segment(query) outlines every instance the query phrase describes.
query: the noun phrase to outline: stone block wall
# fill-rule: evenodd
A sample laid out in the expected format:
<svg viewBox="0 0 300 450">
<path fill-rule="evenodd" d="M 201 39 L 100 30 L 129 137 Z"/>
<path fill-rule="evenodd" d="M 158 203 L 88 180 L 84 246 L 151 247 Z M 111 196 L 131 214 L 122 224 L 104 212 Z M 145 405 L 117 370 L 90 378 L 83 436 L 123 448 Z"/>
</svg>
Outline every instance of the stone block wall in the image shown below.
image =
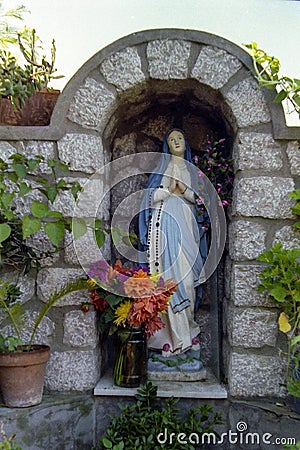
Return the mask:
<svg viewBox="0 0 300 450">
<path fill-rule="evenodd" d="M 283 380 L 284 362 L 278 353 L 279 341 L 276 321 L 277 313 L 266 296 L 256 292 L 261 267 L 256 261 L 257 256 L 274 242 L 282 239 L 285 245 L 299 245 L 299 235 L 289 227 L 293 219 L 290 208 L 293 202 L 287 196 L 295 187 L 300 168 L 298 148 L 299 130 L 289 133 L 284 124 L 282 111 L 278 105 L 272 105 L 267 93 L 259 89 L 251 70 L 251 58 L 244 50 L 216 36 L 185 30 L 153 30 L 132 35 L 117 42 L 101 51 L 85 64 L 67 86 L 58 101 L 50 126 L 42 129 L 9 127 L 0 127 L 0 154 L 4 159 L 16 150 L 32 155 L 36 154 L 59 158 L 69 163 L 72 177 L 85 185 L 94 173 L 111 160 L 129 154 L 159 151 L 164 133 L 172 126 L 179 126 L 187 132 L 192 147 L 199 152 L 210 134 L 228 139 L 228 151 L 235 158 L 236 174 L 233 204 L 229 215 L 224 298 L 218 299 L 223 305 L 223 329 L 220 321 L 223 349 L 223 368 L 230 395 L 241 397 L 282 395 L 279 383 Z M 45 340 L 51 343 L 52 351 L 45 384 L 50 391 L 91 390 L 101 374 L 101 355 L 94 310 L 87 315 L 81 313 L 80 306 L 87 293 L 71 294 L 53 308 L 45 325 Z M 36 281 L 30 277 L 20 279 L 20 283 L 27 286 L 24 301 L 44 301 L 49 293 L 63 283 L 85 273 L 80 264 L 85 265 L 99 256 L 91 244 L 93 237 L 88 234 L 74 244 L 70 235 L 65 234 L 66 249 L 53 261 L 43 260 L 43 266 Z M 95 210 L 98 218 L 109 221 L 111 211 L 119 204 L 120 187 Z M 75 205 L 69 195 L 65 194 L 56 199 L 55 207 L 72 217 Z M 144 175 L 137 180 L 126 180 L 125 193 L 130 193 L 144 186 L 146 179 Z M 94 217 L 94 197 L 85 196 L 85 217 Z M 42 234 L 35 241 L 42 255 L 44 246 L 50 245 Z M 93 190 L 101 196 L 104 188 L 97 180 Z M 110 251 L 108 242 L 103 254 L 109 259 Z"/>
<path fill-rule="evenodd" d="M 288 198 L 288 194 L 295 189 L 297 178 L 300 174 L 296 168 L 299 161 L 300 153 L 290 151 L 300 146 L 296 141 L 290 143 L 275 141 L 271 134 L 252 132 L 238 132 L 233 151 L 236 167 L 236 177 L 231 222 L 229 226 L 229 248 L 231 277 L 228 295 L 229 304 L 227 310 L 226 330 L 231 350 L 228 368 L 229 389 L 232 396 L 283 396 L 285 392 L 280 383 L 284 383 L 285 365 L 285 358 L 278 352 L 281 347 L 277 324 L 278 312 L 266 294 L 256 292 L 259 281 L 259 274 L 263 267 L 256 262 L 257 256 L 278 241 L 282 241 L 286 249 L 300 245 L 300 234 L 291 227 L 293 199 Z"/>
</svg>

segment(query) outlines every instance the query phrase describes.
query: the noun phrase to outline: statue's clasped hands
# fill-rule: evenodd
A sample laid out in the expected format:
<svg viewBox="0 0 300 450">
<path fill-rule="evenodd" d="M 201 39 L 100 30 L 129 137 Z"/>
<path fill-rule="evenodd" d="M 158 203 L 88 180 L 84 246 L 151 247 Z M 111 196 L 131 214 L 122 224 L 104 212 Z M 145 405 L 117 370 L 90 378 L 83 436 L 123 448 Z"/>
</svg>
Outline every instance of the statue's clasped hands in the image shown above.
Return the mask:
<svg viewBox="0 0 300 450">
<path fill-rule="evenodd" d="M 178 174 L 178 171 L 176 166 L 173 167 L 171 182 L 170 180 L 169 191 L 169 192 L 178 195 L 183 195 L 185 192 L 187 188 L 178 178 L 179 178 L 180 174 Z"/>
</svg>

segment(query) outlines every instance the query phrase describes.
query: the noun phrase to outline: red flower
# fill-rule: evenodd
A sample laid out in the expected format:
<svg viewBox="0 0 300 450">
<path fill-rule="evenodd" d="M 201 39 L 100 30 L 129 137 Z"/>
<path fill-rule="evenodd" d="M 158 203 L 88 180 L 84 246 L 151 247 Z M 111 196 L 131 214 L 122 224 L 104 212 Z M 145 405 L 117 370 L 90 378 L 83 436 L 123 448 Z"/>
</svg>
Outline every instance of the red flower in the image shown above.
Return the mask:
<svg viewBox="0 0 300 450">
<path fill-rule="evenodd" d="M 107 309 L 109 305 L 105 299 L 100 297 L 97 291 L 98 290 L 92 290 L 90 296 L 91 294 L 91 300 L 92 298 L 91 304 L 95 306 L 95 308 L 101 312 L 102 312 Z"/>
</svg>

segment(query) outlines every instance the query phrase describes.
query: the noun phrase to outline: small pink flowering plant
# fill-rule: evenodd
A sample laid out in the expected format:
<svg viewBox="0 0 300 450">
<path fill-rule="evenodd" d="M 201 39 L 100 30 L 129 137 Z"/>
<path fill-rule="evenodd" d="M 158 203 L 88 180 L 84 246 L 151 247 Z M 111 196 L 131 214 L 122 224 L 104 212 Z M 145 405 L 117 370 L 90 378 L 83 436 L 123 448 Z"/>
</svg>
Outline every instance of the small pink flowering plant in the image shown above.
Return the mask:
<svg viewBox="0 0 300 450">
<path fill-rule="evenodd" d="M 217 192 L 223 207 L 226 207 L 230 205 L 232 201 L 232 196 L 234 176 L 234 159 L 228 159 L 226 155 L 225 143 L 225 139 L 221 139 L 212 141 L 208 139 L 206 149 L 197 155 L 193 156 L 194 164 L 200 169 L 198 174 L 200 179 L 204 175 L 208 178 L 215 188 Z M 199 196 L 196 200 L 200 214 L 204 214 L 207 220 L 204 219 L 203 228 L 208 230 L 209 226 L 209 220 L 206 213 L 203 199 Z"/>
<path fill-rule="evenodd" d="M 234 178 L 234 167 L 233 169 L 234 160 L 226 158 L 225 139 L 219 139 L 221 140 L 207 141 L 206 149 L 198 155 L 194 156 L 194 164 L 200 169 L 199 173 L 199 177 L 203 176 L 202 172 L 206 175 L 215 188 L 223 206 L 227 206 L 231 204 Z M 201 202 L 201 198 L 199 198 L 197 203 Z"/>
</svg>

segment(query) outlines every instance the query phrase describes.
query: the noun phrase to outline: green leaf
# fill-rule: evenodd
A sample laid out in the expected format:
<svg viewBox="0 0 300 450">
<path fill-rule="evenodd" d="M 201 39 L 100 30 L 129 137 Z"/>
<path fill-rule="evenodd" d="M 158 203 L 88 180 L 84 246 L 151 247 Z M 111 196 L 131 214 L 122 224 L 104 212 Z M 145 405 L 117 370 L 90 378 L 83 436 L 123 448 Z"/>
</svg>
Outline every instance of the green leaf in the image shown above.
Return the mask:
<svg viewBox="0 0 300 450">
<path fill-rule="evenodd" d="M 270 295 L 275 298 L 278 302 L 283 302 L 287 294 L 287 290 L 280 286 L 277 286 L 272 289 L 270 289 Z"/>
<path fill-rule="evenodd" d="M 15 193 L 3 193 L 1 197 L 1 201 L 4 208 L 7 209 L 8 209 L 14 197 Z"/>
<path fill-rule="evenodd" d="M 22 220 L 22 225 L 23 239 L 25 239 L 35 233 L 40 230 L 41 226 L 41 224 L 40 220 L 36 219 L 32 219 L 28 216 L 24 216 Z"/>
<path fill-rule="evenodd" d="M 108 438 L 104 437 L 103 436 L 102 442 L 104 446 L 104 448 L 111 449 L 112 449 L 113 444 L 112 443 Z"/>
<path fill-rule="evenodd" d="M 29 159 L 28 162 L 28 168 L 30 172 L 33 172 L 39 165 L 41 161 L 39 160 L 33 159 Z"/>
<path fill-rule="evenodd" d="M 50 168 L 54 168 L 56 165 L 56 160 L 50 159 L 48 159 L 47 162 L 48 167 Z"/>
<path fill-rule="evenodd" d="M 300 96 L 297 94 L 296 93 L 293 97 L 294 102 L 298 105 L 296 106 L 300 106 Z"/>
<path fill-rule="evenodd" d="M 277 103 L 281 103 L 288 95 L 288 94 L 285 90 L 281 90 L 276 96 L 274 99 L 274 102 Z"/>
<path fill-rule="evenodd" d="M 300 215 L 300 203 L 298 203 L 293 207 L 292 208 L 292 213 L 296 215 Z"/>
<path fill-rule="evenodd" d="M 47 205 L 42 202 L 35 200 L 33 200 L 31 205 L 30 210 L 33 215 L 34 216 L 38 218 L 43 218 L 47 216 L 49 209 Z"/>
<path fill-rule="evenodd" d="M 25 177 L 27 172 L 25 166 L 22 164 L 15 163 L 11 165 L 20 180 L 23 180 Z"/>
<path fill-rule="evenodd" d="M 99 248 L 100 248 L 104 245 L 105 241 L 105 233 L 101 230 L 95 230 L 95 236 L 96 242 Z"/>
<path fill-rule="evenodd" d="M 293 228 L 300 229 L 300 221 L 298 221 L 294 223 L 292 225 Z"/>
<path fill-rule="evenodd" d="M 295 346 L 296 344 L 300 342 L 300 335 L 298 335 L 291 339 L 291 346 Z"/>
<path fill-rule="evenodd" d="M 11 228 L 7 223 L 4 223 L 0 224 L 0 243 L 4 241 L 10 236 L 11 232 Z"/>
<path fill-rule="evenodd" d="M 53 203 L 55 200 L 58 193 L 57 187 L 55 186 L 48 186 L 46 190 L 46 195 L 51 203 Z"/>
<path fill-rule="evenodd" d="M 16 183 L 18 181 L 18 177 L 16 173 L 14 172 L 9 172 L 7 176 L 8 176 L 8 179 L 14 183 Z"/>
<path fill-rule="evenodd" d="M 114 227 L 116 228 L 113 228 L 111 232 L 113 242 L 116 246 L 120 241 L 122 236 L 122 232 L 120 228 L 118 227 Z"/>
<path fill-rule="evenodd" d="M 296 200 L 300 200 L 300 189 L 297 189 L 295 190 L 290 193 L 289 193 L 288 197 L 291 198 L 295 199 Z"/>
<path fill-rule="evenodd" d="M 86 234 L 87 229 L 87 226 L 85 220 L 81 218 L 74 218 L 72 221 L 72 231 L 75 240 Z"/>
<path fill-rule="evenodd" d="M 47 214 L 47 217 L 50 218 L 62 218 L 63 216 L 64 215 L 60 212 L 55 210 L 49 210 Z"/>
<path fill-rule="evenodd" d="M 67 164 L 60 162 L 59 162 L 57 166 L 59 170 L 65 173 L 69 172 L 69 168 Z"/>
<path fill-rule="evenodd" d="M 64 238 L 65 226 L 64 222 L 60 221 L 56 221 L 58 222 L 48 222 L 45 226 L 45 232 L 49 238 L 52 243 L 57 247 L 58 247 L 61 242 Z"/>
<path fill-rule="evenodd" d="M 31 191 L 31 186 L 30 186 L 26 184 L 28 183 L 22 182 L 19 187 L 19 194 L 18 192 L 19 197 L 23 197 L 25 195 L 29 192 Z"/>
</svg>

